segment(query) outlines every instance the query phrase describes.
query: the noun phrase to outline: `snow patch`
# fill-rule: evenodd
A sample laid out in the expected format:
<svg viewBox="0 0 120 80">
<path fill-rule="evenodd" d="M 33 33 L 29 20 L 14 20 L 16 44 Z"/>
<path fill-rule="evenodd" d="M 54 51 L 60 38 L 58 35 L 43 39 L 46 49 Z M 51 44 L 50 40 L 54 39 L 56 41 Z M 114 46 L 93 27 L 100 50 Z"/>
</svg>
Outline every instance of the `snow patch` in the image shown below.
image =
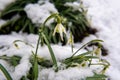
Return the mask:
<svg viewBox="0 0 120 80">
<path fill-rule="evenodd" d="M 41 24 L 45 21 L 47 17 L 51 15 L 51 13 L 57 13 L 58 12 L 53 4 L 47 1 L 46 1 L 42 4 L 38 4 L 41 2 L 34 4 L 29 4 L 25 6 L 24 10 L 26 11 L 27 15 L 32 21 L 34 24 Z M 48 21 L 47 24 L 48 25 L 53 22 L 53 19 L 52 19 Z"/>
</svg>

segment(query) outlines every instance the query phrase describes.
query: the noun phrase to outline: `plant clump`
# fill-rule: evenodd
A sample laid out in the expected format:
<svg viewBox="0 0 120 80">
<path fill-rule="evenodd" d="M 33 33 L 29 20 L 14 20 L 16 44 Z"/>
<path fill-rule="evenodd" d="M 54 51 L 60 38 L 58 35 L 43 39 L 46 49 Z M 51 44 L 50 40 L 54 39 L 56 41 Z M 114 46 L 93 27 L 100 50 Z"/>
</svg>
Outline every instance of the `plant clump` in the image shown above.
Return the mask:
<svg viewBox="0 0 120 80">
<path fill-rule="evenodd" d="M 66 36 L 66 30 L 63 24 L 62 25 L 62 20 L 61 16 L 57 13 L 53 13 L 55 14 L 50 15 L 45 21 L 42 25 L 42 27 L 40 27 L 38 31 L 39 31 L 38 36 L 39 37 L 36 46 L 36 50 L 31 52 L 32 54 L 29 59 L 30 63 L 31 63 L 31 67 L 29 71 L 25 76 L 21 77 L 21 80 L 37 80 L 39 79 L 39 75 L 42 71 L 44 69 L 52 69 L 56 75 L 58 73 L 62 70 L 63 71 L 74 68 L 85 69 L 91 69 L 91 72 L 94 74 L 90 76 L 80 77 L 78 77 L 74 80 L 96 80 L 96 77 L 99 80 L 105 80 L 109 78 L 107 77 L 109 76 L 105 75 L 106 70 L 108 69 L 110 65 L 108 61 L 104 59 L 101 58 L 101 50 L 102 46 L 101 42 L 103 42 L 103 41 L 98 39 L 92 40 L 89 42 L 80 47 L 79 49 L 74 52 L 73 49 L 74 41 L 72 37 L 73 36 L 72 31 L 68 34 L 70 34 L 70 38 L 71 40 L 69 41 L 71 46 L 71 53 L 73 54 L 69 56 L 71 57 L 68 57 L 59 61 L 57 60 L 54 52 L 52 48 L 50 43 L 49 38 L 47 35 L 45 30 L 46 26 L 45 27 L 46 22 L 53 18 L 56 20 L 56 25 L 54 29 L 53 36 L 53 37 L 57 34 L 59 35 L 61 40 L 64 41 L 64 36 Z M 46 45 L 49 51 L 51 60 L 49 60 L 45 58 L 38 56 L 38 50 L 42 50 L 38 47 L 41 46 L 43 46 Z M 5 60 L 9 59 L 13 61 L 9 61 L 15 66 L 13 67 L 17 66 L 18 63 L 19 65 L 20 57 L 14 56 L 13 57 L 1 56 L 2 59 Z M 7 70 L 1 65 L 0 64 L 0 68 L 8 80 L 12 80 L 12 78 Z M 86 52 L 80 53 L 78 52 L 83 49 L 85 49 L 88 45 L 92 45 L 90 44 L 99 44 L 96 47 L 91 50 L 88 49 Z M 100 70 L 95 70 L 90 68 L 93 66 L 99 66 L 101 67 Z M 15 46 L 18 47 L 18 45 L 16 45 L 16 42 L 20 42 L 19 41 L 25 43 L 27 45 L 32 46 L 27 43 L 20 40 L 19 40 L 15 41 L 14 42 Z M 46 76 L 42 76 L 42 78 L 46 78 L 42 80 L 44 80 L 48 79 L 49 80 L 47 74 Z M 68 40 L 70 39 L 65 39 Z M 82 75 L 81 73 L 80 75 Z"/>
</svg>

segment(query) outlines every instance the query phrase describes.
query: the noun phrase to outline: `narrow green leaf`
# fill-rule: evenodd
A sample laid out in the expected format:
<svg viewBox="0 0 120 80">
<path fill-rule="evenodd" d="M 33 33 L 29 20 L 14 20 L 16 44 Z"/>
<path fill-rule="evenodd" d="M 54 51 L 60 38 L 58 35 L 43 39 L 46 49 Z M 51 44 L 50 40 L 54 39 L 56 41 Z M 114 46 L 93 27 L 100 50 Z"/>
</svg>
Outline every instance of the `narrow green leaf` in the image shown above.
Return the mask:
<svg viewBox="0 0 120 80">
<path fill-rule="evenodd" d="M 96 74 L 95 72 L 94 76 L 91 77 L 87 77 L 86 80 L 106 80 L 107 76 L 103 74 Z"/>
<path fill-rule="evenodd" d="M 13 80 L 9 73 L 8 72 L 4 67 L 4 65 L 3 67 L 1 63 L 0 65 L 0 69 L 4 74 L 6 76 L 7 80 Z"/>
<path fill-rule="evenodd" d="M 72 57 L 79 51 L 88 45 L 92 43 L 96 43 L 103 42 L 103 40 L 95 39 L 96 40 L 91 40 L 91 41 L 85 44 L 76 51 L 72 56 Z"/>
<path fill-rule="evenodd" d="M 58 67 L 56 59 L 53 51 L 51 47 L 49 42 L 48 41 L 48 40 L 45 35 L 46 34 L 42 33 L 41 34 L 43 37 L 47 45 L 50 52 L 51 57 L 54 65 L 56 69 L 54 70 L 57 71 L 58 71 Z"/>
<path fill-rule="evenodd" d="M 16 46 L 17 44 L 15 43 L 20 42 L 21 42 L 32 47 L 33 48 L 35 47 L 27 42 L 20 40 L 16 40 L 13 42 Z"/>
<path fill-rule="evenodd" d="M 38 76 L 38 67 L 37 58 L 35 58 L 33 68 L 33 76 L 34 78 L 32 79 L 37 80 Z"/>
<path fill-rule="evenodd" d="M 16 11 L 23 11 L 23 9 L 11 9 L 13 10 L 6 11 L 6 12 L 1 15 L 3 16 L 9 14 Z"/>
<path fill-rule="evenodd" d="M 103 40 L 95 39 L 96 40 L 91 40 L 90 43 L 102 42 L 105 42 Z"/>
<path fill-rule="evenodd" d="M 91 54 L 93 51 L 89 51 L 78 55 L 79 56 L 83 56 Z"/>
</svg>

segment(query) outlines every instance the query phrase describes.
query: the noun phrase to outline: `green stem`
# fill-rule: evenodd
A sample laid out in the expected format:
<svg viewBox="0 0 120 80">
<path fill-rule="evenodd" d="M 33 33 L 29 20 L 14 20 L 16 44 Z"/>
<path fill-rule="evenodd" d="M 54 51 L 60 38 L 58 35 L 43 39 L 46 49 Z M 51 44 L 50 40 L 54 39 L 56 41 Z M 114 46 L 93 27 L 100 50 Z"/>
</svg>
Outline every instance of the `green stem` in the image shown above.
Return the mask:
<svg viewBox="0 0 120 80">
<path fill-rule="evenodd" d="M 57 19 L 57 23 L 61 23 L 61 19 L 59 15 L 58 14 L 56 15 Z"/>
<path fill-rule="evenodd" d="M 40 38 L 40 34 L 37 42 L 37 44 L 35 54 L 35 58 L 36 58 L 39 46 Z"/>
</svg>

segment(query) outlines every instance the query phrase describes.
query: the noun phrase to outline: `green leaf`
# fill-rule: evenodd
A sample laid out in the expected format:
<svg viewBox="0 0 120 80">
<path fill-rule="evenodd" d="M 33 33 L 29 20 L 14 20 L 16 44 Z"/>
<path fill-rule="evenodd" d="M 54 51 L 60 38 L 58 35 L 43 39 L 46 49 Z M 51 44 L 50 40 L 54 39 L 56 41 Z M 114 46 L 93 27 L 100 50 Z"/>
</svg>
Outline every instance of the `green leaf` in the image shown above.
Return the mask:
<svg viewBox="0 0 120 80">
<path fill-rule="evenodd" d="M 37 59 L 35 57 L 33 68 L 33 80 L 37 80 L 38 76 L 38 66 Z"/>
<path fill-rule="evenodd" d="M 50 43 L 49 43 L 47 38 L 43 32 L 41 32 L 41 34 L 43 37 L 47 45 L 50 52 L 51 57 L 54 65 L 56 69 L 55 70 L 57 73 L 58 69 L 57 60 L 56 59 L 53 51 L 50 45 Z"/>
<path fill-rule="evenodd" d="M 13 80 L 9 73 L 8 72 L 1 63 L 0 65 L 0 69 L 4 74 L 6 76 L 7 80 Z"/>
<path fill-rule="evenodd" d="M 76 51 L 72 56 L 72 57 L 79 51 L 88 45 L 92 43 L 96 43 L 103 42 L 103 40 L 95 39 L 96 40 L 92 40 L 85 44 Z"/>
<path fill-rule="evenodd" d="M 32 47 L 33 48 L 35 47 L 27 42 L 20 40 L 16 40 L 13 42 L 16 46 L 17 44 L 15 43 L 20 42 L 21 42 L 27 45 Z"/>
<path fill-rule="evenodd" d="M 11 65 L 15 67 L 16 66 L 19 64 L 21 57 L 17 56 L 15 56 L 15 55 L 11 57 L 4 55 L 2 56 L 0 56 L 0 60 L 1 59 L 8 61 Z"/>
<path fill-rule="evenodd" d="M 2 16 L 12 13 L 18 11 L 23 11 L 23 9 L 14 9 L 4 12 Z"/>
<path fill-rule="evenodd" d="M 103 74 L 96 74 L 95 72 L 94 76 L 91 77 L 87 77 L 86 80 L 106 80 L 107 76 Z"/>
</svg>

